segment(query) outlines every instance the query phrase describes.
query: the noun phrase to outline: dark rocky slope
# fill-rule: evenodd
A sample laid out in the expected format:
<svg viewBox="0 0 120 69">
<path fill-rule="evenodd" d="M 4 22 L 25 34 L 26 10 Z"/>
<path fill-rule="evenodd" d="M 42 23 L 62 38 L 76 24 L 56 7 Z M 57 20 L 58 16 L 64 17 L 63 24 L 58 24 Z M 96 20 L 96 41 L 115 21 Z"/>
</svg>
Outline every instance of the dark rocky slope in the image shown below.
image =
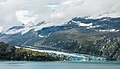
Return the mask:
<svg viewBox="0 0 120 69">
<path fill-rule="evenodd" d="M 34 46 L 37 46 L 39 48 L 49 49 L 62 51 L 71 52 L 79 53 L 83 54 L 87 54 L 95 56 L 99 56 L 107 58 L 109 60 L 120 60 L 120 32 L 98 32 L 91 30 L 86 30 L 86 31 L 82 29 L 70 29 L 72 30 L 61 31 L 51 34 L 48 38 L 41 40 L 37 41 Z"/>
</svg>

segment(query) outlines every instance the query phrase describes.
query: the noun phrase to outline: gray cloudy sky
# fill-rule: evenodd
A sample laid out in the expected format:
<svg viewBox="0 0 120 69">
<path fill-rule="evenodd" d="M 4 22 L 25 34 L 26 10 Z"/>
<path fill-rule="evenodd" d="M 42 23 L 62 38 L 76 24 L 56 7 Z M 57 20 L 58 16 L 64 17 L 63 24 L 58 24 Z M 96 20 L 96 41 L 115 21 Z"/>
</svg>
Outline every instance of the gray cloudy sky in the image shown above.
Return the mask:
<svg viewBox="0 0 120 69">
<path fill-rule="evenodd" d="M 5 29 L 12 26 L 17 25 L 26 24 L 30 22 L 37 23 L 43 21 L 49 21 L 57 23 L 64 22 L 71 19 L 72 18 L 78 16 L 84 17 L 85 16 L 89 16 L 94 18 L 99 17 L 108 16 L 115 17 L 119 17 L 120 15 L 120 0 L 0 0 L 0 32 L 1 30 L 1 29 Z"/>
</svg>

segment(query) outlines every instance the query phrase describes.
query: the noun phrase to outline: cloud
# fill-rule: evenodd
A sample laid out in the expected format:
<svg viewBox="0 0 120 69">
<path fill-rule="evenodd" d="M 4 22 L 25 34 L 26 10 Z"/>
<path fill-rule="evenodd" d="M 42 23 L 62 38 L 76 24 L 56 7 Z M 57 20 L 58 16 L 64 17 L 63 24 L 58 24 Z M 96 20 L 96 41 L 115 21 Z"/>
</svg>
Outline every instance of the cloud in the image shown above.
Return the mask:
<svg viewBox="0 0 120 69">
<path fill-rule="evenodd" d="M 6 29 L 10 27 L 10 26 L 24 24 L 22 23 L 26 24 L 30 22 L 31 21 L 37 23 L 43 21 L 48 21 L 56 23 L 62 23 L 67 21 L 74 17 L 79 16 L 84 17 L 89 16 L 93 18 L 107 16 L 115 17 L 120 16 L 120 0 L 0 0 L 0 25 Z M 22 13 L 18 13 L 18 11 L 22 11 L 20 10 L 27 10 Z M 17 18 L 16 15 L 16 11 L 17 13 Z M 32 15 L 29 15 L 30 14 Z"/>
<path fill-rule="evenodd" d="M 2 5 L 6 4 L 6 1 L 8 0 L 0 0 L 0 5 Z"/>
<path fill-rule="evenodd" d="M 27 10 L 19 10 L 21 11 L 16 11 L 16 16 L 18 20 L 24 24 L 32 23 L 36 22 L 35 21 L 38 17 L 38 15 L 33 15 L 33 13 Z"/>
<path fill-rule="evenodd" d="M 118 10 L 119 7 L 117 6 L 120 6 L 120 1 L 118 0 L 68 0 L 64 2 L 63 2 L 61 7 L 60 8 L 56 8 L 56 12 L 55 10 L 56 13 L 62 12 L 64 16 L 64 17 L 68 17 L 81 16 L 86 17 L 84 16 L 98 17 L 99 15 L 103 15 L 107 13 L 106 12 L 110 14 L 108 15 L 115 14 L 117 13 L 113 13 L 114 10 L 115 12 L 119 13 L 120 10 Z M 115 16 L 119 16 L 120 16 L 120 14 L 118 15 L 118 14 Z"/>
<path fill-rule="evenodd" d="M 52 19 L 53 18 L 59 18 L 63 16 L 61 13 L 54 13 L 50 15 Z"/>
<path fill-rule="evenodd" d="M 61 3 L 49 3 L 47 6 L 47 7 L 52 8 L 57 8 L 61 6 Z"/>
<path fill-rule="evenodd" d="M 3 27 L 0 26 L 0 32 L 2 32 L 3 31 Z"/>
</svg>

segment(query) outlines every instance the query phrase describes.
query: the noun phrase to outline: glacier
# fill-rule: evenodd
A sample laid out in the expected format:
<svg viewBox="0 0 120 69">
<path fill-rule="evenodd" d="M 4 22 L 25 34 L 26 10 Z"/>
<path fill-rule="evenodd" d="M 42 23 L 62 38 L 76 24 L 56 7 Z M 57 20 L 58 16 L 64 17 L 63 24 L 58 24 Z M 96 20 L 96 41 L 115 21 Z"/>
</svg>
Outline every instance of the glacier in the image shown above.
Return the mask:
<svg viewBox="0 0 120 69">
<path fill-rule="evenodd" d="M 52 50 L 38 50 L 39 49 L 25 48 L 26 49 L 34 51 L 43 52 L 55 57 L 61 57 L 61 58 L 65 58 L 64 61 L 90 62 L 89 61 L 95 61 L 96 62 L 96 61 L 106 61 L 106 58 L 103 57 L 95 57 L 96 56 L 86 55 L 86 54 L 77 54 L 77 53 L 66 53 L 66 52 L 52 51 Z M 17 46 L 17 45 L 16 48 L 22 48 Z M 66 58 L 65 57 L 66 57 Z"/>
</svg>

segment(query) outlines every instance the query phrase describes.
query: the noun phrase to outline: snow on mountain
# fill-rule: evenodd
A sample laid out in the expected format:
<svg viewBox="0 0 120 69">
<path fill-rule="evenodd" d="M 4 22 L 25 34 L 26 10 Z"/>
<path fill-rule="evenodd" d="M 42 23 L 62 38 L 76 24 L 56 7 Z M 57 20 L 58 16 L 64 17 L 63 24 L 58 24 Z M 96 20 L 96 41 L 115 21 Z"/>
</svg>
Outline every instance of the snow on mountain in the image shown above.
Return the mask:
<svg viewBox="0 0 120 69">
<path fill-rule="evenodd" d="M 112 29 L 108 29 L 110 30 L 99 30 L 97 31 L 104 32 L 116 32 L 120 31 L 120 30 Z"/>
<path fill-rule="evenodd" d="M 42 29 L 42 28 L 54 26 L 61 26 L 65 24 L 66 23 L 54 23 L 50 22 L 46 22 L 44 23 L 39 26 L 34 26 L 36 32 L 37 31 Z"/>
<path fill-rule="evenodd" d="M 79 25 L 80 26 L 86 27 L 88 29 L 92 29 L 101 31 L 114 32 L 118 32 L 120 28 L 120 24 L 119 21 L 120 23 L 120 18 L 119 17 L 117 18 L 106 17 L 98 18 L 93 19 L 95 18 L 83 17 L 85 18 L 81 17 L 77 17 L 73 18 L 70 22 L 71 23 L 75 23 Z"/>
<path fill-rule="evenodd" d="M 39 37 L 44 37 L 46 36 L 39 35 Z"/>
<path fill-rule="evenodd" d="M 64 25 L 64 23 L 62 24 L 63 23 L 58 24 L 60 23 L 56 23 L 48 22 L 49 23 L 45 22 L 44 23 L 40 23 L 32 26 L 27 26 L 27 24 L 23 26 L 14 26 L 8 30 L 3 33 L 8 34 L 14 34 L 21 33 L 22 35 L 30 31 L 31 30 L 38 31 L 46 27 L 56 26 L 60 26 Z M 40 37 L 43 37 L 41 34 Z M 40 25 L 39 26 L 39 24 L 40 24 Z"/>
<path fill-rule="evenodd" d="M 77 21 L 71 21 L 75 23 L 76 23 L 80 26 L 92 26 L 94 24 L 91 23 L 87 24 L 79 22 L 81 21 L 75 22 Z"/>
<path fill-rule="evenodd" d="M 90 25 L 92 26 L 87 27 L 87 29 L 97 28 L 101 26 L 99 25 L 94 26 Z"/>
<path fill-rule="evenodd" d="M 12 27 L 3 33 L 8 34 L 14 34 L 21 33 L 21 35 L 25 34 L 26 33 L 32 29 L 33 28 L 22 26 L 14 26 Z"/>
<path fill-rule="evenodd" d="M 37 24 L 33 25 L 27 25 L 31 23 L 28 23 L 28 24 L 21 26 L 15 26 L 11 28 L 5 32 L 3 33 L 8 34 L 14 34 L 21 33 L 21 35 L 22 35 L 30 31 L 31 30 L 38 32 L 39 30 L 40 34 L 39 32 L 39 37 L 45 37 L 52 33 L 57 31 L 70 29 L 80 27 L 86 27 L 86 29 L 91 29 L 98 30 L 100 32 L 107 32 L 105 31 L 110 32 L 118 32 L 120 28 L 119 29 L 120 24 L 119 26 L 119 20 L 120 22 L 119 18 L 114 18 L 106 17 L 97 19 L 85 18 L 80 17 L 76 17 L 71 20 L 65 23 L 61 23 L 47 22 L 43 21 L 45 22 L 41 22 Z M 44 33 L 45 35 L 42 34 Z"/>
</svg>

